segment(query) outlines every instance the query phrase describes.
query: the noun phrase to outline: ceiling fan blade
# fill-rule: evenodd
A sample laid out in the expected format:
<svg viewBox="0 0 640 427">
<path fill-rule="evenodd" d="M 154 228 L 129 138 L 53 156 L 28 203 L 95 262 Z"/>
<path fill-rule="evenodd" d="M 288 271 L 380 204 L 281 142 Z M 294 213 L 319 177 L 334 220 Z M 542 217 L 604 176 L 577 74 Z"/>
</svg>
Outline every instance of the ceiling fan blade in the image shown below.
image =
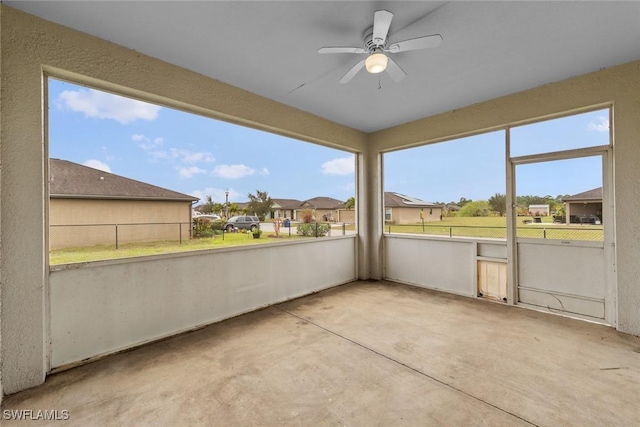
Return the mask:
<svg viewBox="0 0 640 427">
<path fill-rule="evenodd" d="M 374 44 L 379 45 L 385 44 L 384 43 L 387 38 L 388 33 L 393 16 L 391 12 L 384 10 L 375 11 L 374 18 L 373 32 L 372 39 Z"/>
<path fill-rule="evenodd" d="M 386 70 L 391 77 L 395 82 L 399 82 L 403 80 L 406 76 L 406 73 L 390 58 L 388 58 L 388 60 Z"/>
<path fill-rule="evenodd" d="M 366 60 L 361 60 L 354 66 L 343 76 L 339 82 L 340 84 L 344 84 L 349 82 L 363 67 L 364 69 L 365 61 Z"/>
<path fill-rule="evenodd" d="M 363 48 L 353 47 L 323 47 L 319 49 L 318 48 L 318 53 L 321 54 L 344 53 L 353 53 L 358 54 L 365 53 L 365 50 Z"/>
<path fill-rule="evenodd" d="M 423 49 L 436 47 L 440 45 L 443 40 L 441 34 L 434 34 L 428 36 L 420 37 L 399 42 L 391 44 L 387 50 L 390 52 L 394 53 L 406 51 Z"/>
</svg>

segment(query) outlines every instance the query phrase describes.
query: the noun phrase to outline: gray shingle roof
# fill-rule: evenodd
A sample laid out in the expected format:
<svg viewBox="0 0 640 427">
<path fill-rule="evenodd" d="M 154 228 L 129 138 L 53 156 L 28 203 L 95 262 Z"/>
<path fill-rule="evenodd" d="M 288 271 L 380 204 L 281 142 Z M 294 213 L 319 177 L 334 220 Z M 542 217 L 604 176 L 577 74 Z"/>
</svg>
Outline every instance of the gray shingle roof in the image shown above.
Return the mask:
<svg viewBox="0 0 640 427">
<path fill-rule="evenodd" d="M 281 198 L 275 199 L 276 198 L 272 199 L 272 201 L 283 209 L 286 209 L 291 210 L 296 209 L 300 207 L 302 203 L 302 201 L 295 199 L 279 199 Z"/>
<path fill-rule="evenodd" d="M 317 197 L 306 200 L 299 205 L 299 208 L 305 208 L 307 207 L 317 209 L 337 209 L 345 207 L 345 203 L 339 200 L 328 197 Z"/>
<path fill-rule="evenodd" d="M 200 200 L 195 197 L 131 179 L 92 168 L 68 161 L 56 159 L 50 159 L 49 164 L 50 186 L 50 198 L 57 198 L 119 199 L 137 200 L 186 201 L 195 201 Z"/>
<path fill-rule="evenodd" d="M 384 192 L 384 203 L 385 207 L 440 207 L 439 205 L 409 196 L 404 195 L 399 193 L 389 192 Z"/>
<path fill-rule="evenodd" d="M 602 201 L 603 195 L 603 187 L 598 188 L 594 189 L 563 198 L 562 201 Z"/>
</svg>

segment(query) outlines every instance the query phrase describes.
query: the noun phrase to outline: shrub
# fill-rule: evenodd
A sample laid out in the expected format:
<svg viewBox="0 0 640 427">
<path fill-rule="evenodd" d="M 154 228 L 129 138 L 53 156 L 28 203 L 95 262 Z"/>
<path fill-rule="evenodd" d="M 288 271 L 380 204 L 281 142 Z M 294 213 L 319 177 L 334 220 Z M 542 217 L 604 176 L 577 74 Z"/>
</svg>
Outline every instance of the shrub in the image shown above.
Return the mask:
<svg viewBox="0 0 640 427">
<path fill-rule="evenodd" d="M 313 210 L 311 209 L 305 209 L 301 211 L 301 216 L 303 224 L 304 223 L 312 223 L 314 219 L 313 218 Z"/>
<path fill-rule="evenodd" d="M 464 217 L 472 217 L 489 216 L 489 212 L 490 210 L 489 205 L 487 201 L 473 201 L 475 202 L 470 202 L 466 204 L 462 207 L 458 213 L 459 216 Z"/>
<path fill-rule="evenodd" d="M 309 223 L 302 223 L 297 225 L 297 234 L 303 236 L 311 237 L 323 237 L 327 235 L 330 228 L 329 224 Z M 317 231 L 317 236 L 316 235 L 316 229 Z"/>
<path fill-rule="evenodd" d="M 195 217 L 193 220 L 193 238 L 211 237 L 222 232 L 225 224 L 225 220 L 217 220 L 213 221 L 206 218 L 201 218 Z"/>
</svg>

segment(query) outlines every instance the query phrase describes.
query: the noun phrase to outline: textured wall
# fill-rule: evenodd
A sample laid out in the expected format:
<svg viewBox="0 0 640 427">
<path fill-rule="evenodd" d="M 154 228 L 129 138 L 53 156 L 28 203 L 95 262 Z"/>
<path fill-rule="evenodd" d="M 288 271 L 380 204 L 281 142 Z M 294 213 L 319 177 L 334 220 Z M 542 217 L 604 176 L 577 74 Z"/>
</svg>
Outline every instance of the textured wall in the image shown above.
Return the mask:
<svg viewBox="0 0 640 427">
<path fill-rule="evenodd" d="M 53 75 L 200 114 L 233 122 L 324 145 L 358 152 L 358 221 L 361 234 L 358 238 L 358 271 L 361 278 L 382 278 L 382 170 L 377 150 L 405 147 L 495 128 L 506 124 L 555 114 L 596 104 L 613 102 L 615 112 L 615 173 L 618 299 L 618 329 L 640 335 L 640 264 L 637 260 L 640 254 L 640 169 L 640 152 L 638 145 L 640 132 L 640 61 L 624 65 L 490 101 L 367 135 L 224 84 L 109 43 L 39 19 L 0 5 L 1 70 L 0 189 L 2 200 L 0 207 L 0 304 L 0 346 L 2 385 L 6 394 L 42 383 L 48 366 L 47 326 L 46 205 L 45 179 L 47 150 L 43 135 L 43 71 Z"/>
<path fill-rule="evenodd" d="M 117 260 L 53 271 L 50 278 L 51 294 L 52 365 L 56 367 L 114 351 L 234 316 L 282 301 L 355 280 L 355 236 L 349 236 L 285 244 L 280 243 L 241 248 L 217 249 L 196 254 L 175 254 L 152 257 L 146 260 Z"/>
<path fill-rule="evenodd" d="M 45 228 L 47 224 L 45 187 L 47 148 L 43 136 L 43 90 L 47 87 L 43 73 L 154 102 L 195 113 L 273 132 L 290 137 L 356 152 L 364 148 L 366 140 L 364 133 L 345 127 L 155 59 L 0 5 L 2 9 L 0 31 L 2 42 L 1 83 L 1 112 L 2 120 L 0 161 L 2 165 L 0 187 L 2 202 L 0 214 L 1 221 L 2 299 L 2 384 L 6 394 L 42 383 L 48 367 L 47 328 L 47 279 Z"/>
<path fill-rule="evenodd" d="M 102 244 L 113 245 L 116 241 L 120 244 L 133 242 L 190 239 L 191 233 L 191 201 L 109 200 L 84 199 L 76 198 L 51 198 L 49 206 L 49 248 L 54 249 L 66 247 L 89 246 Z"/>
<path fill-rule="evenodd" d="M 3 366 L 2 329 L 2 296 L 3 278 L 2 273 L 3 267 L 2 252 L 0 249 L 0 404 L 2 403 L 3 395 L 2 376 Z M 0 154 L 0 248 L 2 248 L 2 204 L 2 166 L 1 162 L 2 158 Z M 0 71 L 2 68 L 2 41 L 1 30 L 0 33 Z M 2 129 L 2 118 L 1 109 L 2 102 L 0 96 L 0 129 Z M 0 130 L 0 153 L 2 152 L 2 133 Z M 0 26 L 2 21 L 2 9 L 0 6 Z M 2 94 L 2 82 L 0 78 L 0 95 Z"/>
<path fill-rule="evenodd" d="M 467 240 L 431 239 L 415 236 L 400 236 L 391 234 L 384 237 L 384 248 L 385 278 L 396 281 L 473 297 L 476 293 L 475 243 Z"/>
</svg>

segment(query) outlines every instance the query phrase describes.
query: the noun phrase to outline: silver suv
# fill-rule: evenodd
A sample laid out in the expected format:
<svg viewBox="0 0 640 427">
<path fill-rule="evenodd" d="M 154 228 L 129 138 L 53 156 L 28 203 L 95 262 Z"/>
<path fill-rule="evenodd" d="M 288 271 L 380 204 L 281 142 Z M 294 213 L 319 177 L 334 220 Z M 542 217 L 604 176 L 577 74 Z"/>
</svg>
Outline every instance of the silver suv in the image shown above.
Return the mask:
<svg viewBox="0 0 640 427">
<path fill-rule="evenodd" d="M 259 229 L 260 225 L 259 218 L 255 216 L 234 216 L 229 219 L 226 223 L 224 229 L 228 232 L 237 231 L 235 230 L 241 229 L 255 231 L 253 230 Z"/>
</svg>

